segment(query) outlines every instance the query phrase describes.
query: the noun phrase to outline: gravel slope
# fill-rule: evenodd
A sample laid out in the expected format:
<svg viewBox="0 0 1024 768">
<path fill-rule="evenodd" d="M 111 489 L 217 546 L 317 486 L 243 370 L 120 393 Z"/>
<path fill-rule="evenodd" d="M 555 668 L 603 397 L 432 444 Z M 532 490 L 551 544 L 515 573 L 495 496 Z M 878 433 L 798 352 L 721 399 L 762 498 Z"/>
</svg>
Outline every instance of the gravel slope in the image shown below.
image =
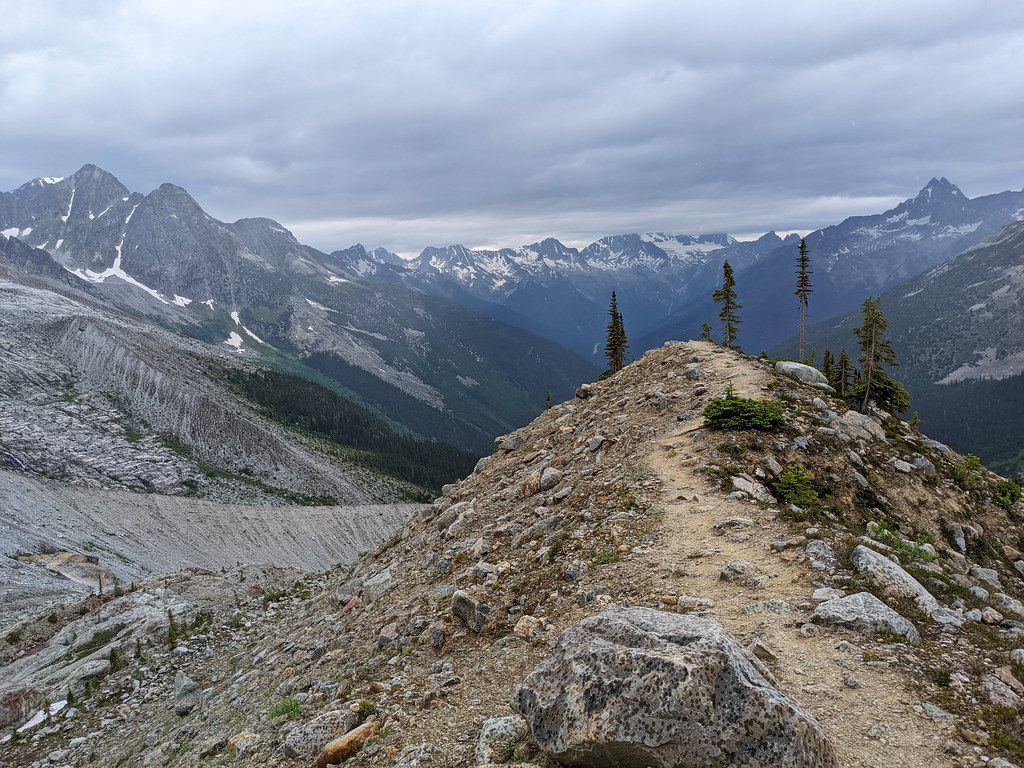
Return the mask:
<svg viewBox="0 0 1024 768">
<path fill-rule="evenodd" d="M 80 489 L 10 471 L 0 470 L 0 556 L 0 627 L 64 592 L 70 597 L 80 594 L 78 585 L 38 567 L 13 560 L 15 553 L 35 553 L 45 550 L 71 551 L 95 556 L 123 582 L 193 566 L 215 570 L 240 563 L 268 562 L 319 571 L 356 558 L 359 552 L 373 548 L 399 528 L 421 507 L 413 504 L 316 507 L 282 506 L 247 506 L 176 497 L 94 489 Z"/>
</svg>

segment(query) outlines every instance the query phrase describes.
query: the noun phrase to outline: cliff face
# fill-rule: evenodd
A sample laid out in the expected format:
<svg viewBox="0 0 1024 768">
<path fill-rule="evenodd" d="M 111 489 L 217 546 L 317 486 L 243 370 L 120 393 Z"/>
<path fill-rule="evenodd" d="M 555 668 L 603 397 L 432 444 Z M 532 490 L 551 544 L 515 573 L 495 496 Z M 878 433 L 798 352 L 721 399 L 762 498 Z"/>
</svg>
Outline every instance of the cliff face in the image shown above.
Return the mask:
<svg viewBox="0 0 1024 768">
<path fill-rule="evenodd" d="M 375 711 L 377 733 L 351 761 L 371 765 L 467 765 L 528 760 L 550 765 L 551 755 L 633 758 L 628 742 L 602 743 L 601 727 L 592 726 L 581 743 L 551 745 L 551 734 L 564 732 L 572 701 L 538 724 L 519 683 L 552 674 L 544 659 L 596 657 L 580 639 L 593 631 L 596 613 L 619 628 L 600 637 L 653 632 L 648 649 L 679 643 L 698 617 L 720 627 L 746 678 L 788 712 L 800 713 L 807 749 L 794 742 L 772 747 L 801 765 L 976 765 L 979 756 L 1012 758 L 1020 748 L 1024 616 L 1019 495 L 1011 486 L 885 413 L 856 414 L 825 391 L 779 374 L 759 361 L 703 343 L 670 343 L 502 439 L 477 469 L 353 567 L 305 577 L 294 587 L 238 596 L 234 605 L 215 604 L 189 635 L 167 644 L 167 620 L 116 632 L 110 642 L 130 649 L 138 638 L 143 659 L 112 667 L 71 718 L 9 748 L 14 764 L 29 763 L 81 734 L 100 764 L 202 765 L 206 757 L 233 752 L 245 765 L 311 764 L 327 741 Z M 668 712 L 694 690 L 681 680 L 723 679 L 691 661 L 684 676 L 665 662 L 629 706 L 630 723 L 661 733 Z M 729 393 L 776 404 L 785 422 L 771 431 L 710 429 L 701 415 L 707 403 Z M 697 737 L 675 718 L 671 749 L 690 737 L 710 764 L 740 765 L 751 745 Z M 23 624 L 7 655 L 48 642 L 66 618 L 51 626 L 44 617 Z M 89 640 L 96 612 L 113 612 L 116 599 L 76 620 L 74 646 Z M 172 708 L 187 695 L 174 679 L 178 670 L 203 693 L 202 706 Z M 180 626 L 205 610 L 193 588 L 191 600 L 173 604 Z M 20 702 L 55 698 L 61 691 L 22 687 L 6 693 Z M 609 656 L 631 681 L 636 645 Z M 672 629 L 677 614 L 688 614 L 685 629 Z M 614 699 L 613 677 L 599 698 Z M 72 690 L 85 690 L 81 678 L 69 675 Z M 32 679 L 21 660 L 18 679 Z M 725 716 L 711 708 L 712 726 Z"/>
</svg>

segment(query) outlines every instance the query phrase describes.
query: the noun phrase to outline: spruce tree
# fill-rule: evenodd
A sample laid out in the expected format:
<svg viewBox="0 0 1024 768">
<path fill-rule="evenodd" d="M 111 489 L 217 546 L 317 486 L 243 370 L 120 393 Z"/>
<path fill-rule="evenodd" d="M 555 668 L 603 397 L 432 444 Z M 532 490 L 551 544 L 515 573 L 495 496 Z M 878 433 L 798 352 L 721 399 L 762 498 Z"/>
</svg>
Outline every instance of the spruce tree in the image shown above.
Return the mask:
<svg viewBox="0 0 1024 768">
<path fill-rule="evenodd" d="M 712 329 L 711 325 L 707 323 L 703 323 L 702 326 L 701 331 L 699 336 L 700 340 L 708 341 L 712 341 L 711 333 Z"/>
<path fill-rule="evenodd" d="M 810 262 L 806 243 L 803 237 L 800 242 L 796 273 L 797 278 L 795 295 L 798 297 L 800 318 L 799 327 L 799 361 L 804 361 L 805 332 L 805 320 L 807 316 L 807 310 L 809 303 L 809 296 L 812 291 L 809 266 Z"/>
<path fill-rule="evenodd" d="M 618 309 L 616 295 L 613 290 L 608 314 L 610 319 L 606 329 L 606 339 L 605 354 L 609 364 L 609 373 L 613 374 L 621 370 L 624 365 L 626 351 L 629 347 L 624 328 L 622 316 Z"/>
<path fill-rule="evenodd" d="M 853 372 L 849 356 L 844 345 L 836 361 L 833 371 L 833 375 L 829 382 L 840 396 L 844 396 L 849 392 L 851 385 L 851 379 Z"/>
<path fill-rule="evenodd" d="M 830 349 L 826 348 L 823 355 L 823 360 L 821 370 L 827 381 L 831 384 L 834 376 L 835 362 L 833 355 Z"/>
<path fill-rule="evenodd" d="M 868 297 L 862 306 L 863 318 L 862 324 L 854 329 L 861 351 L 859 361 L 862 365 L 863 376 L 851 393 L 860 401 L 859 410 L 866 413 L 869 401 L 872 397 L 879 406 L 887 410 L 903 411 L 911 399 L 900 383 L 891 378 L 882 365 L 897 366 L 898 362 L 891 343 L 885 336 L 887 321 L 881 309 L 880 300 Z"/>
<path fill-rule="evenodd" d="M 724 327 L 723 347 L 740 349 L 736 343 L 737 325 L 742 322 L 739 318 L 737 310 L 743 307 L 736 302 L 735 282 L 732 268 L 726 260 L 723 265 L 723 282 L 721 287 L 713 292 L 713 300 L 723 306 L 718 315 Z"/>
</svg>

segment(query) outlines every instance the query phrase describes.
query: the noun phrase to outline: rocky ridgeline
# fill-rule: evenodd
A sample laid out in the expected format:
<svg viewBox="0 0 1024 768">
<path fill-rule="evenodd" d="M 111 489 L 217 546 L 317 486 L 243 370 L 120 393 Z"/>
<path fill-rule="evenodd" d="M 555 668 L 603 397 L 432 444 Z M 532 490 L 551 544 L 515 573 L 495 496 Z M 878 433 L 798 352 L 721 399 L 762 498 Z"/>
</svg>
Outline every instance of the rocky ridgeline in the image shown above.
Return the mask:
<svg viewBox="0 0 1024 768">
<path fill-rule="evenodd" d="M 195 628 L 168 643 L 166 614 L 146 627 L 128 621 L 93 650 L 85 624 L 117 604 L 161 588 L 151 584 L 88 611 L 73 624 L 41 617 L 7 650 L 18 675 L 58 641 L 64 665 L 110 660 L 110 647 L 129 648 L 89 686 L 59 665 L 32 691 L 20 689 L 20 710 L 6 700 L 8 727 L 70 686 L 76 701 L 4 745 L 8 765 L 292 765 L 444 766 L 568 762 L 576 765 L 1007 766 L 1024 750 L 1019 710 L 1024 700 L 1024 616 L 1019 507 L 1000 480 L 885 413 L 856 414 L 826 390 L 781 374 L 766 364 L 704 343 L 670 343 L 502 439 L 476 469 L 359 563 L 250 596 L 205 615 L 202 600 L 171 608 L 177 623 Z M 773 402 L 785 410 L 786 424 L 776 431 L 713 431 L 702 424 L 703 407 L 727 391 Z"/>
</svg>

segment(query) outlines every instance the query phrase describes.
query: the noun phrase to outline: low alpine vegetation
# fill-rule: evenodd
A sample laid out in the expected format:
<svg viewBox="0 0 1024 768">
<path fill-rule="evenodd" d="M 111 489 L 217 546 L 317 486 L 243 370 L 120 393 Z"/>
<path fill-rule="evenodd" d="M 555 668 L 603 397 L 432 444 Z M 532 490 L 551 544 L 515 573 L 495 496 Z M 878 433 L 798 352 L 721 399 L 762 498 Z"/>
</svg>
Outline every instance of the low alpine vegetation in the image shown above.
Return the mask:
<svg viewBox="0 0 1024 768">
<path fill-rule="evenodd" d="M 712 398 L 703 411 L 705 425 L 712 429 L 727 430 L 756 430 L 768 432 L 778 431 L 785 423 L 785 414 L 779 406 L 771 402 L 754 400 L 737 396 L 728 388 L 723 398 Z"/>
</svg>

